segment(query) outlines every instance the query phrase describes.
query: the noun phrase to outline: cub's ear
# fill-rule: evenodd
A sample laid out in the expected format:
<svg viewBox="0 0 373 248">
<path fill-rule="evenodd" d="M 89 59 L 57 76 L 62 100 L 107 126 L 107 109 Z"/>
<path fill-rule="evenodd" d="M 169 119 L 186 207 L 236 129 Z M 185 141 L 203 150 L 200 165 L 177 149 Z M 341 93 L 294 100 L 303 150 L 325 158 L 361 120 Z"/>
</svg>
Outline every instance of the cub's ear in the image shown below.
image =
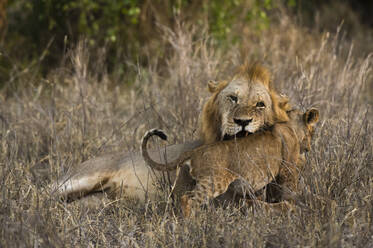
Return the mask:
<svg viewBox="0 0 373 248">
<path fill-rule="evenodd" d="M 316 109 L 312 108 L 312 109 L 307 110 L 304 115 L 304 120 L 307 125 L 313 125 L 317 123 L 319 119 L 319 111 Z"/>
<path fill-rule="evenodd" d="M 278 103 L 280 108 L 286 111 L 291 110 L 291 106 L 289 102 L 290 101 L 288 97 L 289 96 L 287 96 L 283 94 L 279 94 L 278 99 Z"/>
<path fill-rule="evenodd" d="M 216 92 L 219 88 L 219 82 L 217 82 L 213 80 L 209 80 L 208 85 L 208 89 L 210 93 L 212 93 Z"/>
</svg>

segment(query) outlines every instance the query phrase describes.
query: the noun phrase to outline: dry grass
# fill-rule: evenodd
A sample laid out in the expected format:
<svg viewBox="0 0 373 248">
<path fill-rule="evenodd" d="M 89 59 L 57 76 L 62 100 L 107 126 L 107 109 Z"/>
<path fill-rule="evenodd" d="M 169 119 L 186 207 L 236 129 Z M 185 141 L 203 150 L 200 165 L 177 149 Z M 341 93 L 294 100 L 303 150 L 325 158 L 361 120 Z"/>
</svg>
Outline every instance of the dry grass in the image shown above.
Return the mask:
<svg viewBox="0 0 373 248">
<path fill-rule="evenodd" d="M 31 70 L 15 78 L 18 87 L 7 85 L 7 93 L 11 88 L 12 94 L 0 93 L 0 186 L 0 247 L 106 247 L 111 246 L 134 247 L 373 247 L 373 178 L 372 76 L 373 56 L 367 51 L 361 56 L 354 55 L 353 41 L 347 41 L 341 33 L 320 35 L 303 29 L 284 16 L 258 39 L 247 33 L 243 33 L 243 41 L 226 51 L 222 50 L 201 30 L 180 25 L 176 32 L 163 27 L 165 40 L 171 53 L 167 66 L 161 65 L 152 56 L 149 66 L 142 68 L 132 61 L 134 75 L 117 80 L 99 69 L 101 61 L 90 61 L 90 54 L 83 42 L 67 56 L 72 59 L 45 79 L 35 79 Z M 201 210 L 197 218 L 182 220 L 171 208 L 166 211 L 163 204 L 157 203 L 143 205 L 126 199 L 111 202 L 105 201 L 89 209 L 84 201 L 67 204 L 50 195 L 46 186 L 64 173 L 70 167 L 106 151 L 138 150 L 140 138 L 149 127 L 160 127 L 167 130 L 177 143 L 196 138 L 198 115 L 207 93 L 204 86 L 209 79 L 227 79 L 236 65 L 244 61 L 262 60 L 272 71 L 277 88 L 290 96 L 294 105 L 304 108 L 314 106 L 320 109 L 322 115 L 314 141 L 313 151 L 309 153 L 307 165 L 302 173 L 305 186 L 299 197 L 297 212 L 282 217 L 259 209 L 253 212 L 244 207 L 209 208 Z M 322 203 L 315 195 L 328 199 Z M 122 81 L 131 82 L 130 86 L 122 85 Z"/>
</svg>

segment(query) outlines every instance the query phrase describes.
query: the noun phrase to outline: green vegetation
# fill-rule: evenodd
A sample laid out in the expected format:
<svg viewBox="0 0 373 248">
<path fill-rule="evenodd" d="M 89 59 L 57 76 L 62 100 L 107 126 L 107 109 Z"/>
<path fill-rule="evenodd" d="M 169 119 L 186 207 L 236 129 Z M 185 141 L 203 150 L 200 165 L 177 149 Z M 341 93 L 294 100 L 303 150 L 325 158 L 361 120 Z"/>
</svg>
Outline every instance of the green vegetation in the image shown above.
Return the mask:
<svg viewBox="0 0 373 248">
<path fill-rule="evenodd" d="M 238 30 L 247 25 L 254 29 L 262 30 L 268 27 L 269 23 L 267 12 L 277 6 L 271 0 L 261 1 L 248 1 L 244 0 L 226 1 L 213 0 L 209 1 L 151 1 L 129 0 L 102 1 L 82 0 L 32 0 L 28 1 L 18 0 L 10 0 L 7 6 L 7 16 L 8 26 L 3 49 L 7 56 L 16 59 L 19 66 L 24 67 L 37 60 L 43 55 L 43 59 L 40 63 L 40 69 L 44 76 L 52 69 L 59 65 L 67 50 L 71 49 L 82 38 L 87 40 L 89 46 L 94 50 L 104 46 L 109 54 L 106 63 L 108 71 L 128 69 L 123 61 L 124 57 L 139 60 L 142 65 L 148 63 L 146 53 L 163 55 L 163 60 L 168 56 L 167 51 L 159 42 L 162 35 L 159 26 L 175 26 L 176 20 L 186 23 L 195 23 L 207 27 L 211 35 L 221 44 L 228 46 L 232 42 L 236 43 L 240 37 Z M 1 70 L 7 75 L 2 75 L 2 81 L 9 80 L 10 63 L 4 55 L 0 60 Z M 142 48 L 150 43 L 154 44 L 146 51 Z M 295 1 L 290 1 L 288 5 L 294 5 Z"/>
</svg>

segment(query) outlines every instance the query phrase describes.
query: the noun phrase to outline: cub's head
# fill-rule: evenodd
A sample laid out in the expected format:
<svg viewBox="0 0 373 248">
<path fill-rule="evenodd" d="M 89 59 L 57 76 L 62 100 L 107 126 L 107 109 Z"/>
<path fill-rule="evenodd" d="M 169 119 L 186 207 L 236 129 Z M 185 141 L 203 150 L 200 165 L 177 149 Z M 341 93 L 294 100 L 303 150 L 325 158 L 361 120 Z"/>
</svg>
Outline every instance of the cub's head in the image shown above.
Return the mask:
<svg viewBox="0 0 373 248">
<path fill-rule="evenodd" d="M 319 118 L 319 111 L 313 108 L 308 110 L 304 113 L 298 110 L 293 110 L 288 112 L 290 126 L 292 127 L 295 132 L 300 145 L 300 153 L 302 154 L 305 152 L 309 151 L 311 147 L 311 142 L 314 132 L 314 125 L 318 122 Z"/>
<path fill-rule="evenodd" d="M 257 64 L 249 66 L 242 66 L 234 77 L 229 81 L 216 82 L 210 81 L 208 84 L 208 88 L 212 95 L 203 108 L 201 119 L 201 133 L 204 143 L 212 143 L 219 140 L 228 139 L 244 136 L 254 133 L 260 130 L 273 125 L 278 122 L 284 122 L 288 120 L 287 112 L 290 108 L 288 98 L 281 96 L 275 92 L 270 83 L 270 78 L 269 71 Z"/>
</svg>

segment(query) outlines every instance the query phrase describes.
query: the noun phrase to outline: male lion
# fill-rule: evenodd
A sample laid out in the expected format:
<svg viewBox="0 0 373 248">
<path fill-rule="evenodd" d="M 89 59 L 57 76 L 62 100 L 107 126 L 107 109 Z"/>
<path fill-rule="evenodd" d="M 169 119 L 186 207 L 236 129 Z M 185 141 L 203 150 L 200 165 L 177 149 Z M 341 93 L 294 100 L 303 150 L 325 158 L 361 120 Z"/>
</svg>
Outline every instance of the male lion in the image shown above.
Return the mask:
<svg viewBox="0 0 373 248">
<path fill-rule="evenodd" d="M 183 153 L 179 158 L 172 162 L 164 164 L 153 161 L 150 157 L 146 147 L 148 139 L 155 134 L 164 140 L 168 137 L 160 130 L 151 130 L 144 136 L 142 144 L 142 154 L 147 164 L 156 170 L 165 171 L 170 171 L 174 170 L 181 164 L 190 159 L 190 172 L 192 176 L 196 181 L 196 186 L 194 190 L 184 195 L 181 200 L 182 209 L 185 216 L 190 216 L 191 205 L 199 205 L 226 192 L 230 184 L 237 179 L 242 179 L 246 180 L 249 186 L 249 191 L 253 194 L 261 189 L 279 176 L 283 178 L 282 186 L 295 190 L 298 179 L 298 171 L 299 158 L 302 153 L 310 149 L 313 127 L 318 120 L 319 112 L 315 109 L 310 109 L 303 114 L 297 110 L 289 111 L 290 120 L 288 122 L 275 124 L 271 130 L 256 133 L 243 138 L 225 141 L 216 142 L 211 144 L 204 145 L 193 150 Z"/>
<path fill-rule="evenodd" d="M 218 83 L 209 82 L 208 87 L 212 95 L 204 106 L 200 120 L 200 140 L 169 146 L 159 151 L 155 150 L 151 151 L 152 157 L 157 156 L 158 162 L 162 163 L 176 159 L 185 151 L 189 151 L 203 144 L 215 142 L 224 139 L 231 139 L 271 127 L 274 123 L 288 120 L 286 112 L 289 108 L 288 99 L 279 95 L 271 85 L 269 71 L 257 64 L 249 66 L 245 65 L 240 67 L 238 71 L 231 80 Z M 158 191 L 156 186 L 159 172 L 154 173 L 145 163 L 140 153 L 116 153 L 118 154 L 106 155 L 88 160 L 66 175 L 52 186 L 59 195 L 71 199 L 78 198 L 97 191 L 106 191 L 115 196 L 128 196 L 143 200 L 148 198 L 155 199 Z M 187 185 L 192 181 L 186 170 L 182 170 L 178 185 Z M 171 183 L 176 179 L 174 171 L 170 175 Z"/>
<path fill-rule="evenodd" d="M 254 64 L 250 66 L 246 65 L 241 66 L 235 76 L 229 81 L 224 81 L 217 83 L 210 81 L 208 84 L 208 88 L 212 95 L 203 108 L 201 119 L 201 136 L 205 144 L 212 143 L 219 140 L 228 139 L 235 137 L 241 137 L 255 132 L 261 129 L 271 127 L 274 123 L 287 121 L 288 117 L 286 111 L 290 109 L 287 98 L 280 95 L 274 90 L 270 80 L 270 74 L 266 69 L 258 64 Z"/>
</svg>

